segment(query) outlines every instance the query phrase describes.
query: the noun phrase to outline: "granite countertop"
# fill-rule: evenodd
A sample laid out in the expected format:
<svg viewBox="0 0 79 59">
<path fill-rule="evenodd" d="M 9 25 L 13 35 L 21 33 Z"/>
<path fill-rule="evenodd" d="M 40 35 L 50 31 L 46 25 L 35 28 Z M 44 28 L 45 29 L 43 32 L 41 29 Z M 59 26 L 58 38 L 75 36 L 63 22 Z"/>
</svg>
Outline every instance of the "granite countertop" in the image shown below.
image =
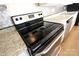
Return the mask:
<svg viewBox="0 0 79 59">
<path fill-rule="evenodd" d="M 44 19 L 44 20 L 49 21 L 51 21 L 59 23 L 64 23 L 75 14 L 78 12 L 67 12 L 65 11 L 61 13 L 56 16 L 53 15 Z"/>
<path fill-rule="evenodd" d="M 20 36 L 16 30 L 15 27 L 11 27 L 6 29 L 0 30 L 0 56 L 15 56 L 19 54 L 19 52 L 20 54 L 22 50 L 26 47 L 25 44 Z"/>
</svg>

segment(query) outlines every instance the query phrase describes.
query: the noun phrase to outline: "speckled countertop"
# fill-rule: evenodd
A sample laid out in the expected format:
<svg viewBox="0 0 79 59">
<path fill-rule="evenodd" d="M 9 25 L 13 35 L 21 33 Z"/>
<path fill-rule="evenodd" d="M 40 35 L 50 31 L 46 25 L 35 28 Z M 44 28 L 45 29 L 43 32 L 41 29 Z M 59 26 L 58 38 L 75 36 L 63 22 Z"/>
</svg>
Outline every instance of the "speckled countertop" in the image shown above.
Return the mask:
<svg viewBox="0 0 79 59">
<path fill-rule="evenodd" d="M 15 56 L 19 54 L 25 47 L 25 45 L 22 39 L 16 30 L 15 27 L 11 27 L 6 29 L 0 30 L 0 56 Z"/>
<path fill-rule="evenodd" d="M 54 22 L 61 23 L 65 24 L 68 19 L 70 19 L 73 15 L 79 13 L 77 12 L 69 12 L 65 11 L 57 15 L 54 15 L 44 18 L 45 21 L 50 21 Z"/>
</svg>

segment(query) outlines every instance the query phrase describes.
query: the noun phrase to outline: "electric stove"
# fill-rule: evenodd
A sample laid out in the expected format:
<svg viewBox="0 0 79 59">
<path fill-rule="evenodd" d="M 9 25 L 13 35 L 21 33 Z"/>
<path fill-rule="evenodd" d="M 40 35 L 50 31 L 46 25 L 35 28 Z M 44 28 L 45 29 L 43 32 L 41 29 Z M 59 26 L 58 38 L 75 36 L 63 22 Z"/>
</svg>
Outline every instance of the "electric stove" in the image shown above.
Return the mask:
<svg viewBox="0 0 79 59">
<path fill-rule="evenodd" d="M 13 16 L 11 17 L 14 24 L 16 28 L 16 29 L 22 38 L 25 43 L 27 47 L 28 53 L 29 51 L 29 55 L 36 55 L 36 54 L 41 52 L 49 45 L 47 44 L 51 44 L 49 43 L 55 39 L 53 38 L 56 38 L 58 34 L 60 34 L 64 29 L 63 25 L 59 23 L 50 22 L 46 21 L 43 21 L 43 15 L 41 11 L 39 12 L 37 12 L 25 14 Z"/>
</svg>

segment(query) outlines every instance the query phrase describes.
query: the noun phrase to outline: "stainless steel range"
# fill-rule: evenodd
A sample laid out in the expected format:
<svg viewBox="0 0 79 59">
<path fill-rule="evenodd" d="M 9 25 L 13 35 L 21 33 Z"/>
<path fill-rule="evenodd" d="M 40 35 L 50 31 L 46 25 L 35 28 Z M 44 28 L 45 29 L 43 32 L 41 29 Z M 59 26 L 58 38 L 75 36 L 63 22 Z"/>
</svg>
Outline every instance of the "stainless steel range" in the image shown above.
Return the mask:
<svg viewBox="0 0 79 59">
<path fill-rule="evenodd" d="M 27 49 L 29 53 L 29 55 L 37 55 L 35 54 L 39 53 L 44 50 L 51 41 L 53 41 L 54 38 L 63 31 L 63 25 L 58 23 L 51 22 L 45 21 L 43 21 L 43 15 L 41 11 L 39 12 L 30 13 L 26 14 L 13 16 L 12 17 L 13 22 L 16 28 L 20 35 L 23 39 L 23 40 L 25 43 L 27 47 Z"/>
</svg>

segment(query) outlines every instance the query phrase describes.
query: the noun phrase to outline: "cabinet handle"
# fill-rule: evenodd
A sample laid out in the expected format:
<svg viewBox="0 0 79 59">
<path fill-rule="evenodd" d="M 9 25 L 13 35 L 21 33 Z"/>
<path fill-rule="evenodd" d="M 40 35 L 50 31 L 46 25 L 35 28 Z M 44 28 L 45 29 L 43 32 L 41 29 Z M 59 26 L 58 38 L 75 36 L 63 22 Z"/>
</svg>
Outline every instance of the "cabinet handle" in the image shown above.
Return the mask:
<svg viewBox="0 0 79 59">
<path fill-rule="evenodd" d="M 71 22 L 69 21 L 74 17 L 71 17 L 68 21 L 67 19 L 67 23 Z"/>
<path fill-rule="evenodd" d="M 69 23 L 69 20 L 66 22 Z"/>
</svg>

